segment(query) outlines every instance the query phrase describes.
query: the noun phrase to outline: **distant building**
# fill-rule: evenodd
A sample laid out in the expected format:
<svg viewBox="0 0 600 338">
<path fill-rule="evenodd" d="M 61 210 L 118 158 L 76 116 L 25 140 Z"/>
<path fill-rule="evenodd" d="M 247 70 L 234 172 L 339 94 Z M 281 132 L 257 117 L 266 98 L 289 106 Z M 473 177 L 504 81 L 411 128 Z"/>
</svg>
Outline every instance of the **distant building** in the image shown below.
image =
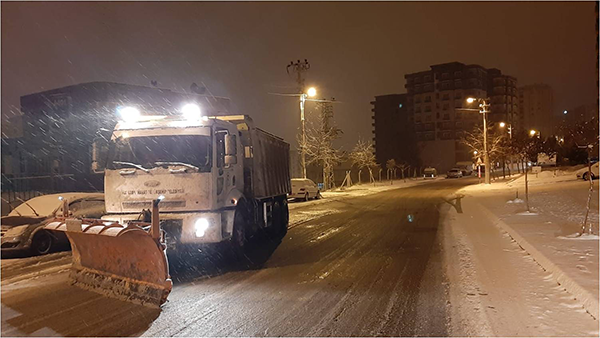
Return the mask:
<svg viewBox="0 0 600 338">
<path fill-rule="evenodd" d="M 526 130 L 535 130 L 540 131 L 541 135 L 549 136 L 554 133 L 554 128 L 558 117 L 555 111 L 554 104 L 554 94 L 553 90 L 549 85 L 543 84 L 534 84 L 521 87 L 518 89 L 519 95 L 519 114 L 521 127 Z"/>
<path fill-rule="evenodd" d="M 2 139 L 2 169 L 3 177 L 26 176 L 61 176 L 90 174 L 92 142 L 101 128 L 111 131 L 117 122 L 116 110 L 118 106 L 134 105 L 144 111 L 160 114 L 177 114 L 178 108 L 186 102 L 197 102 L 208 116 L 228 113 L 230 103 L 228 99 L 195 94 L 178 93 L 163 89 L 106 82 L 91 82 L 54 89 L 21 97 L 21 104 L 23 135 L 19 138 Z M 102 190 L 102 178 L 89 184 Z"/>
<path fill-rule="evenodd" d="M 511 123 L 514 128 L 518 128 L 516 78 L 503 74 L 497 69 L 487 69 L 479 65 L 466 65 L 459 62 L 431 65 L 429 70 L 405 75 L 407 94 L 407 107 L 408 123 L 413 126 L 422 165 L 436 167 L 440 173 L 450 169 L 458 162 L 470 162 L 474 160 L 471 151 L 460 141 L 464 133 L 472 131 L 476 125 L 482 125 L 482 117 L 478 112 L 463 109 L 477 109 L 477 104 L 467 104 L 467 98 L 489 98 L 491 102 L 491 111 L 488 115 L 490 123 L 503 122 Z"/>
<path fill-rule="evenodd" d="M 394 159 L 398 165 L 404 162 L 416 168 L 419 164 L 418 152 L 414 130 L 410 121 L 412 115 L 409 112 L 407 98 L 407 94 L 391 94 L 387 95 L 376 96 L 374 101 L 371 102 L 373 115 L 372 114 L 373 140 L 375 151 L 376 162 L 385 170 L 387 160 Z"/>
</svg>

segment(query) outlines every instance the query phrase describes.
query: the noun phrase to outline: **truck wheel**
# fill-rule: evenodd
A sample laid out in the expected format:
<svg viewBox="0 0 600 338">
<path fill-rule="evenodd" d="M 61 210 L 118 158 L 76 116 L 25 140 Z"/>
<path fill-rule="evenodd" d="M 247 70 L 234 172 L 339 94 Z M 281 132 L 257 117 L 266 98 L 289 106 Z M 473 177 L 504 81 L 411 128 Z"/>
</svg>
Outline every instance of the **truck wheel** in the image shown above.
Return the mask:
<svg viewBox="0 0 600 338">
<path fill-rule="evenodd" d="M 280 225 L 281 229 L 280 233 L 281 237 L 283 237 L 287 234 L 289 222 L 289 211 L 288 204 L 286 199 L 281 200 L 281 218 Z"/>
<path fill-rule="evenodd" d="M 309 193 L 307 193 L 309 192 L 305 193 L 304 200 L 305 202 L 309 201 Z"/>
<path fill-rule="evenodd" d="M 275 201 L 273 204 L 271 223 L 267 229 L 267 233 L 270 237 L 277 238 L 279 237 L 281 232 L 282 214 L 282 201 Z"/>
<path fill-rule="evenodd" d="M 32 254 L 37 255 L 44 255 L 50 252 L 52 247 L 53 239 L 51 235 L 46 231 L 41 230 L 37 232 L 33 237 L 31 245 L 31 250 Z"/>
<path fill-rule="evenodd" d="M 584 173 L 582 178 L 583 178 L 584 181 L 587 181 L 589 178 L 589 172 L 585 172 L 587 173 Z"/>
<path fill-rule="evenodd" d="M 237 209 L 235 212 L 233 232 L 231 240 L 231 245 L 234 253 L 237 259 L 245 258 L 245 250 L 247 242 L 247 224 L 244 216 L 241 210 Z"/>
</svg>

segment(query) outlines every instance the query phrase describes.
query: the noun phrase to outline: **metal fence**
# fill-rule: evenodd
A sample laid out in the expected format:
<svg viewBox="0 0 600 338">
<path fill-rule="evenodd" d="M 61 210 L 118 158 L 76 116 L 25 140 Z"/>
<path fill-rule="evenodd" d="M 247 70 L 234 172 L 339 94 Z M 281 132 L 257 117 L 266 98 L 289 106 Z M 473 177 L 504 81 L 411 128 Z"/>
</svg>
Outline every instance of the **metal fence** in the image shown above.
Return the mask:
<svg viewBox="0 0 600 338">
<path fill-rule="evenodd" d="M 48 194 L 67 192 L 82 192 L 103 191 L 103 174 L 73 174 L 40 176 L 30 176 L 26 177 L 22 176 L 2 174 L 1 179 L 2 207 L 2 215 L 6 214 L 13 208 L 20 204 L 22 200 L 27 200 L 37 196 Z"/>
</svg>

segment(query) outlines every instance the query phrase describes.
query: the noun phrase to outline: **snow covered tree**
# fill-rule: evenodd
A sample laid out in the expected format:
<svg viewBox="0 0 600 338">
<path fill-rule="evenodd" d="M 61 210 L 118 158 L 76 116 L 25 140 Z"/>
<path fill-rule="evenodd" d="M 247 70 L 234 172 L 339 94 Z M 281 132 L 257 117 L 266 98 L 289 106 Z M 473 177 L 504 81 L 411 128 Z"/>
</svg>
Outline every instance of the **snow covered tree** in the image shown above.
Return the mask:
<svg viewBox="0 0 600 338">
<path fill-rule="evenodd" d="M 373 145 L 369 142 L 359 139 L 356 145 L 352 151 L 349 156 L 353 164 L 357 166 L 361 170 L 367 168 L 369 172 L 370 178 L 370 182 L 374 182 L 374 178 L 372 172 L 373 168 L 377 166 L 375 158 Z"/>
<path fill-rule="evenodd" d="M 388 159 L 386 163 L 387 175 L 387 179 L 389 180 L 391 179 L 393 183 L 393 174 L 392 176 L 393 171 L 396 167 L 396 163 L 395 159 Z"/>
<path fill-rule="evenodd" d="M 306 141 L 304 145 L 300 136 L 298 142 L 301 148 L 304 148 L 306 152 L 306 164 L 317 164 L 323 168 L 323 181 L 325 190 L 333 188 L 335 184 L 334 182 L 333 167 L 342 162 L 342 156 L 341 149 L 334 147 L 333 143 L 343 132 L 332 123 L 332 112 L 329 105 L 319 105 L 319 124 L 309 121 L 306 131 Z"/>
</svg>

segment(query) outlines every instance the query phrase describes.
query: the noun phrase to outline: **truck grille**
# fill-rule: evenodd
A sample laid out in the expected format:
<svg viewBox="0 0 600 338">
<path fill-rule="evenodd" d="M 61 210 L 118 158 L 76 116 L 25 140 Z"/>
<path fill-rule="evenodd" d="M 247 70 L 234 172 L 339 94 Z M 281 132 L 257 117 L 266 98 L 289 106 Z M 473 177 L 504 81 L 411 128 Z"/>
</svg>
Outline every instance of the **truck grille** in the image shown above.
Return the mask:
<svg viewBox="0 0 600 338">
<path fill-rule="evenodd" d="M 152 201 L 133 201 L 129 202 L 123 202 L 121 206 L 125 209 L 150 209 L 152 206 Z M 185 207 L 186 205 L 186 201 L 163 201 L 158 205 L 161 207 L 172 207 L 170 208 L 179 207 Z"/>
</svg>

